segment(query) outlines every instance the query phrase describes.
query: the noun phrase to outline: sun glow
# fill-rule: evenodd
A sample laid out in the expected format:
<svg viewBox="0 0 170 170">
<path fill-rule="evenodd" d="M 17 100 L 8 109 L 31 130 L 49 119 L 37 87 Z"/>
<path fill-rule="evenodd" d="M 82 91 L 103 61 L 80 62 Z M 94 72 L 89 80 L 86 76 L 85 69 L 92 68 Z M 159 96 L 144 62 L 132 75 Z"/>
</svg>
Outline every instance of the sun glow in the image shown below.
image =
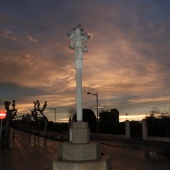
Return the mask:
<svg viewBox="0 0 170 170">
<path fill-rule="evenodd" d="M 127 121 L 125 120 L 133 121 L 131 120 L 138 121 L 139 121 L 145 118 L 146 116 L 146 114 L 140 114 L 138 115 L 121 115 L 119 116 L 120 122 Z"/>
</svg>

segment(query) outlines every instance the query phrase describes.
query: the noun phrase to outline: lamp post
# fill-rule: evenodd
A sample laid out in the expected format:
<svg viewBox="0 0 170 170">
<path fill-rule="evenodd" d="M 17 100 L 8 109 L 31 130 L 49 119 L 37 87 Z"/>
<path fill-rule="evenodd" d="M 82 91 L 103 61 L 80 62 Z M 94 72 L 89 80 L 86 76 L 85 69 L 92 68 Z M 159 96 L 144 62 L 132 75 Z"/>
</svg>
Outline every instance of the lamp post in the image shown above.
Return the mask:
<svg viewBox="0 0 170 170">
<path fill-rule="evenodd" d="M 54 123 L 55 121 L 56 123 L 56 108 L 50 108 L 50 109 L 55 111 Z"/>
<path fill-rule="evenodd" d="M 97 92 L 95 93 L 87 92 L 87 94 L 90 94 L 96 96 L 96 103 L 97 117 L 97 134 L 99 132 L 98 119 L 98 93 Z"/>
</svg>

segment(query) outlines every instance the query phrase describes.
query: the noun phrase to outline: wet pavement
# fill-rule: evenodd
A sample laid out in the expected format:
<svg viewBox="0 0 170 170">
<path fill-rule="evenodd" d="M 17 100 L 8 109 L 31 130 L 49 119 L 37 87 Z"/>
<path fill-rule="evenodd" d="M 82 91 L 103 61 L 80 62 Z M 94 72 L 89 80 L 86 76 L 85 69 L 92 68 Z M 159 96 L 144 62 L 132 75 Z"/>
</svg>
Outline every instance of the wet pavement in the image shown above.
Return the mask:
<svg viewBox="0 0 170 170">
<path fill-rule="evenodd" d="M 112 162 L 113 170 L 170 170 L 170 165 L 161 163 L 154 160 L 146 160 L 146 153 L 142 150 L 144 149 L 137 149 L 132 147 L 128 147 L 120 144 L 117 142 L 106 142 L 106 141 L 101 145 L 102 151 L 102 152 L 107 153 L 107 154 L 112 156 Z"/>
<path fill-rule="evenodd" d="M 19 131 L 16 131 L 15 139 L 11 140 L 10 149 L 0 149 L 0 170 L 46 170 L 46 166 L 53 160 L 57 160 L 58 144 L 59 142 L 49 139 L 45 139 L 41 137 L 35 136 L 31 134 Z M 120 146 L 118 142 L 105 141 L 101 143 L 102 154 L 106 154 L 112 156 L 113 170 L 170 170 L 170 165 L 165 164 L 153 161 L 148 161 L 144 159 L 144 150 L 138 150 L 134 148 Z"/>
</svg>

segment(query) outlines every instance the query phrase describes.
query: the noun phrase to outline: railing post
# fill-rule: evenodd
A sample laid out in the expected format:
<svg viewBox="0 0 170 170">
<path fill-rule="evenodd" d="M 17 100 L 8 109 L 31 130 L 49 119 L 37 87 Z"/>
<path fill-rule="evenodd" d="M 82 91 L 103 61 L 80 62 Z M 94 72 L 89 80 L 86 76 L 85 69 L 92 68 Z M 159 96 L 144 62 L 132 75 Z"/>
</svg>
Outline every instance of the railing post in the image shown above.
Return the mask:
<svg viewBox="0 0 170 170">
<path fill-rule="evenodd" d="M 131 121 L 127 120 L 125 122 L 125 131 L 126 139 L 130 139 L 130 122 Z"/>
<path fill-rule="evenodd" d="M 143 140 L 147 140 L 148 136 L 148 128 L 146 119 L 143 119 L 142 122 L 142 128 Z"/>
</svg>

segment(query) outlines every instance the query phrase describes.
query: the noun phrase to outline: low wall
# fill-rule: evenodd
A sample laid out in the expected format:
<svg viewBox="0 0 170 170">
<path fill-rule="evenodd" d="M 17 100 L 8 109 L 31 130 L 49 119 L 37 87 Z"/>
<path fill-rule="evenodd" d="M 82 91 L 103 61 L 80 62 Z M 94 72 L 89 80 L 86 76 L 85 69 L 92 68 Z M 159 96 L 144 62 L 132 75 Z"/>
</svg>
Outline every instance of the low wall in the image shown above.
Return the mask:
<svg viewBox="0 0 170 170">
<path fill-rule="evenodd" d="M 154 141 L 168 142 L 170 142 L 170 137 L 161 137 L 149 136 L 150 137 L 145 137 L 145 140 Z"/>
<path fill-rule="evenodd" d="M 126 135 L 120 135 L 106 134 L 97 134 L 97 136 L 101 137 L 105 137 L 110 138 L 108 137 L 113 138 L 126 138 Z"/>
<path fill-rule="evenodd" d="M 143 119 L 142 122 L 142 128 L 143 136 L 143 140 L 155 141 L 170 142 L 170 137 L 162 137 L 148 136 L 148 127 L 146 119 Z"/>
</svg>

